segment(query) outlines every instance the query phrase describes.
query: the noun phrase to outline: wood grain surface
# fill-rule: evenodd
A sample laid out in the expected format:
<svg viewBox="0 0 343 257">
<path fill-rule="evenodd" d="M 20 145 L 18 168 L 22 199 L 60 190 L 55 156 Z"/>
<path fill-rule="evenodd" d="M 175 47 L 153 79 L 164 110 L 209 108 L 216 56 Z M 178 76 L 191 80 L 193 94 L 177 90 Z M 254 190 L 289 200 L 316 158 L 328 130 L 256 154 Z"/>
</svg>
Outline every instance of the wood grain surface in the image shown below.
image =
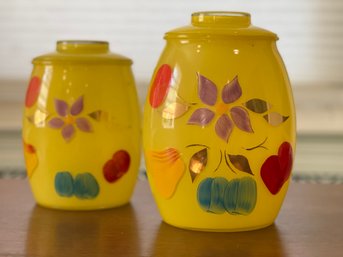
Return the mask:
<svg viewBox="0 0 343 257">
<path fill-rule="evenodd" d="M 161 256 L 260 256 L 300 256 L 304 257 L 309 256 L 343 256 L 343 200 L 343 185 L 300 184 L 296 183 L 291 184 L 285 203 L 275 224 L 267 228 L 250 232 L 218 233 L 187 231 L 170 226 L 162 222 L 151 195 L 147 181 L 139 181 L 131 203 L 122 207 L 108 210 L 83 212 L 57 211 L 43 208 L 36 205 L 30 191 L 27 180 L 8 180 L 2 179 L 0 183 L 0 256 L 18 257 L 23 256 L 48 257 L 59 256 Z"/>
</svg>

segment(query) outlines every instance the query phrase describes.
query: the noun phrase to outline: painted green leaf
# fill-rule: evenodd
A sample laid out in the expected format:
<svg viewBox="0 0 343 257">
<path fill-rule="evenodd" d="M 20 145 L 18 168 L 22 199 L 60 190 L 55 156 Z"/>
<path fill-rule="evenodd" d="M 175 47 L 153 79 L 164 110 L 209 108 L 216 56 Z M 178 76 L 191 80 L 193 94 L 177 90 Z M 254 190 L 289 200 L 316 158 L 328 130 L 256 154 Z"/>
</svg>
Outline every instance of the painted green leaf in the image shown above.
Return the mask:
<svg viewBox="0 0 343 257">
<path fill-rule="evenodd" d="M 202 171 L 203 171 L 207 164 L 208 156 L 207 152 L 207 148 L 205 148 L 201 150 L 193 155 L 190 160 L 189 165 L 189 170 L 191 175 L 192 181 L 193 183 L 195 179 Z"/>
<path fill-rule="evenodd" d="M 165 106 L 162 113 L 162 117 L 165 119 L 173 119 L 181 117 L 184 114 L 188 111 L 189 107 L 188 105 L 181 103 L 177 102 L 173 102 Z"/>
<path fill-rule="evenodd" d="M 248 109 L 256 113 L 263 113 L 269 110 L 270 108 L 270 104 L 263 100 L 261 99 L 255 98 L 248 101 L 244 104 Z"/>
<path fill-rule="evenodd" d="M 34 114 L 28 117 L 27 118 L 29 122 L 33 124 L 37 127 L 44 127 L 48 118 L 49 118 L 49 114 L 44 111 L 37 109 Z"/>
<path fill-rule="evenodd" d="M 110 121 L 111 119 L 110 114 L 107 112 L 100 110 L 98 110 L 88 114 L 89 117 L 99 122 L 102 121 Z"/>
<path fill-rule="evenodd" d="M 243 172 L 253 175 L 253 174 L 250 167 L 248 159 L 245 156 L 241 155 L 228 155 L 231 163 L 232 163 L 235 168 Z"/>
<path fill-rule="evenodd" d="M 101 110 L 96 110 L 98 111 L 95 111 L 91 113 L 88 114 L 91 118 L 97 121 L 100 121 L 102 112 Z"/>
<path fill-rule="evenodd" d="M 267 114 L 263 116 L 266 121 L 271 125 L 273 126 L 277 126 L 281 124 L 286 121 L 289 117 L 290 116 L 284 116 L 276 112 L 272 112 L 272 113 Z"/>
</svg>

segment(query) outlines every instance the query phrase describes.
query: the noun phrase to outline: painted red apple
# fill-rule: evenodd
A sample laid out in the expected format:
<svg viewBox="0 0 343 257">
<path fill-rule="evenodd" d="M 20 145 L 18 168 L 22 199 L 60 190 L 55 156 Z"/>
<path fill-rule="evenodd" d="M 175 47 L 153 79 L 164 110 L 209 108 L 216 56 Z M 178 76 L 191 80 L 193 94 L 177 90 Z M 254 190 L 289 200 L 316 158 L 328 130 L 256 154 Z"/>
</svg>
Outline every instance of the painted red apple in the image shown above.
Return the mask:
<svg viewBox="0 0 343 257">
<path fill-rule="evenodd" d="M 32 77 L 31 79 L 26 93 L 25 106 L 29 108 L 33 106 L 37 100 L 40 92 L 41 82 L 40 78 L 36 76 Z"/>
<path fill-rule="evenodd" d="M 124 150 L 119 150 L 113 155 L 112 159 L 106 162 L 103 168 L 103 173 L 105 178 L 108 182 L 112 183 L 116 181 L 120 178 L 129 170 L 130 162 L 130 157 L 129 153 Z"/>
<path fill-rule="evenodd" d="M 273 155 L 267 158 L 261 168 L 261 177 L 264 183 L 270 192 L 275 195 L 279 192 L 285 182 L 289 179 L 291 172 L 293 161 L 293 154 L 292 147 L 289 142 L 285 142 L 280 145 L 278 152 L 278 155 Z"/>
<path fill-rule="evenodd" d="M 149 101 L 150 99 L 150 105 L 154 108 L 156 108 L 160 106 L 164 101 L 169 89 L 172 76 L 172 68 L 167 64 L 163 64 L 158 70 L 156 74 L 155 78 L 152 84 L 150 94 Z"/>
</svg>

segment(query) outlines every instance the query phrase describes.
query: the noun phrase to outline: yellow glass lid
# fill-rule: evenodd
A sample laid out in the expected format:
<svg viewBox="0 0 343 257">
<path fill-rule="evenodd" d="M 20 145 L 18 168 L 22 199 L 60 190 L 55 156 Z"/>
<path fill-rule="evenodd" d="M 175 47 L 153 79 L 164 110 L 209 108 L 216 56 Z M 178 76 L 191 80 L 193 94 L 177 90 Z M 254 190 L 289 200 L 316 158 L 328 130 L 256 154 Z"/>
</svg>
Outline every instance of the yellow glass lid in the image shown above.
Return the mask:
<svg viewBox="0 0 343 257">
<path fill-rule="evenodd" d="M 98 41 L 76 40 L 66 40 L 62 41 L 58 41 L 56 45 L 56 52 L 50 53 L 34 58 L 32 62 L 34 64 L 46 64 L 71 62 L 72 63 L 95 63 L 120 64 L 126 64 L 131 65 L 132 63 L 131 59 L 121 55 L 110 52 L 109 47 L 109 43 L 105 41 Z"/>
<path fill-rule="evenodd" d="M 196 12 L 192 14 L 191 21 L 191 25 L 175 29 L 166 33 L 165 36 L 166 39 L 174 38 L 183 39 L 202 38 L 205 36 L 206 38 L 237 37 L 243 37 L 266 38 L 274 40 L 277 40 L 278 38 L 276 34 L 267 30 L 256 27 L 251 24 L 251 17 L 249 13 L 241 12 L 230 12 L 213 11 L 209 12 Z"/>
</svg>

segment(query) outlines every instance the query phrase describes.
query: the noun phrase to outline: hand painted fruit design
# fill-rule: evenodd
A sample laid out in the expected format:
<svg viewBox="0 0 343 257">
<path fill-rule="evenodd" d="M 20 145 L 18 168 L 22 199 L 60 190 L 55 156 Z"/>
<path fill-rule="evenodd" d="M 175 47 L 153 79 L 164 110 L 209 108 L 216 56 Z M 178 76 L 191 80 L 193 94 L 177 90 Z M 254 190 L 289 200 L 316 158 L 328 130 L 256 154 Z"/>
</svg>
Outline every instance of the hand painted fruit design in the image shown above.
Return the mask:
<svg viewBox="0 0 343 257">
<path fill-rule="evenodd" d="M 164 101 L 169 89 L 172 76 L 172 69 L 169 65 L 165 64 L 158 69 L 158 70 L 152 83 L 151 87 L 149 100 L 152 107 L 155 108 L 159 107 L 163 102 Z"/>
<path fill-rule="evenodd" d="M 246 177 L 239 179 L 234 179 L 229 182 L 226 178 L 220 177 L 213 178 L 206 178 L 199 184 L 197 197 L 200 207 L 204 210 L 211 213 L 220 214 L 226 212 L 232 214 L 236 214 L 245 215 L 251 213 L 255 207 L 257 198 L 257 191 L 256 182 L 252 178 Z"/>
<path fill-rule="evenodd" d="M 73 196 L 74 192 L 74 180 L 72 176 L 69 172 L 65 171 L 63 172 L 58 172 L 55 177 L 55 189 L 57 193 L 61 196 L 65 197 L 69 197 Z"/>
<path fill-rule="evenodd" d="M 35 147 L 33 145 L 29 144 L 28 144 L 24 141 L 23 140 L 24 150 L 24 154 L 26 167 L 27 173 L 28 178 L 32 178 L 30 177 L 32 176 L 34 171 L 38 165 L 38 159 Z"/>
<path fill-rule="evenodd" d="M 145 153 L 147 166 L 149 170 L 149 178 L 159 194 L 166 199 L 172 198 L 177 189 L 179 183 L 185 173 L 186 166 L 182 157 L 183 151 L 187 151 L 189 178 L 189 182 L 197 188 L 196 202 L 206 212 L 218 214 L 223 213 L 228 213 L 232 215 L 248 215 L 255 209 L 257 198 L 257 185 L 255 177 L 259 174 L 257 170 L 261 168 L 260 173 L 265 185 L 273 195 L 277 194 L 290 175 L 292 163 L 292 149 L 290 143 L 285 142 L 280 146 L 278 154 L 269 157 L 263 165 L 251 159 L 251 151 L 259 151 L 258 156 L 270 155 L 269 151 L 274 148 L 269 131 L 280 126 L 289 121 L 289 116 L 280 113 L 275 105 L 259 98 L 249 98 L 245 86 L 238 75 L 228 77 L 220 81 L 214 81 L 211 77 L 198 72 L 194 74 L 197 84 L 190 86 L 196 90 L 192 96 L 192 100 L 186 99 L 179 95 L 180 91 L 181 73 L 178 67 L 173 67 L 168 64 L 163 64 L 158 68 L 149 93 L 149 102 L 153 115 L 160 116 L 156 121 L 161 121 L 161 129 L 184 129 L 198 131 L 202 136 L 205 129 L 213 136 L 214 145 L 205 145 L 205 141 L 209 144 L 208 140 L 192 137 L 193 141 L 180 145 L 179 140 L 175 146 L 166 145 L 165 150 L 148 149 Z M 249 146 L 241 145 L 239 138 L 249 138 L 249 140 L 242 140 L 242 142 L 256 142 L 257 138 L 262 140 L 258 143 Z M 213 167 L 212 175 L 218 172 L 216 176 L 212 177 L 208 167 Z M 189 149 L 194 148 L 194 153 L 189 155 Z M 225 172 L 231 174 L 225 177 Z"/>
<path fill-rule="evenodd" d="M 74 196 L 80 199 L 91 199 L 96 198 L 99 193 L 99 187 L 98 183 L 92 174 L 86 173 L 77 174 L 75 178 L 73 178 L 70 172 L 66 171 L 62 171 L 57 173 L 55 177 L 55 189 L 58 195 L 62 197 L 70 197 Z"/>
<path fill-rule="evenodd" d="M 266 186 L 270 192 L 274 195 L 278 193 L 282 187 L 285 182 L 289 179 L 292 167 L 293 161 L 293 154 L 291 145 L 287 142 L 285 142 L 280 145 L 278 152 L 278 155 L 273 155 L 267 158 L 263 164 L 261 168 L 261 177 Z"/>
<path fill-rule="evenodd" d="M 36 102 L 38 98 L 38 96 L 40 92 L 41 85 L 41 81 L 39 77 L 35 76 L 33 76 L 30 81 L 26 94 L 25 102 L 25 106 L 28 108 L 32 107 Z"/>
<path fill-rule="evenodd" d="M 130 165 L 130 156 L 128 152 L 124 150 L 118 150 L 112 157 L 112 159 L 108 160 L 105 164 L 103 168 L 103 174 L 107 182 L 113 183 L 122 177 L 129 169 Z"/>
<path fill-rule="evenodd" d="M 151 175 L 157 190 L 159 194 L 166 198 L 170 198 L 174 193 L 176 189 L 177 185 L 182 177 L 185 171 L 185 165 L 182 159 L 180 153 L 176 149 L 172 148 L 168 148 L 161 151 L 148 151 L 146 159 L 147 163 L 150 168 Z"/>
</svg>

